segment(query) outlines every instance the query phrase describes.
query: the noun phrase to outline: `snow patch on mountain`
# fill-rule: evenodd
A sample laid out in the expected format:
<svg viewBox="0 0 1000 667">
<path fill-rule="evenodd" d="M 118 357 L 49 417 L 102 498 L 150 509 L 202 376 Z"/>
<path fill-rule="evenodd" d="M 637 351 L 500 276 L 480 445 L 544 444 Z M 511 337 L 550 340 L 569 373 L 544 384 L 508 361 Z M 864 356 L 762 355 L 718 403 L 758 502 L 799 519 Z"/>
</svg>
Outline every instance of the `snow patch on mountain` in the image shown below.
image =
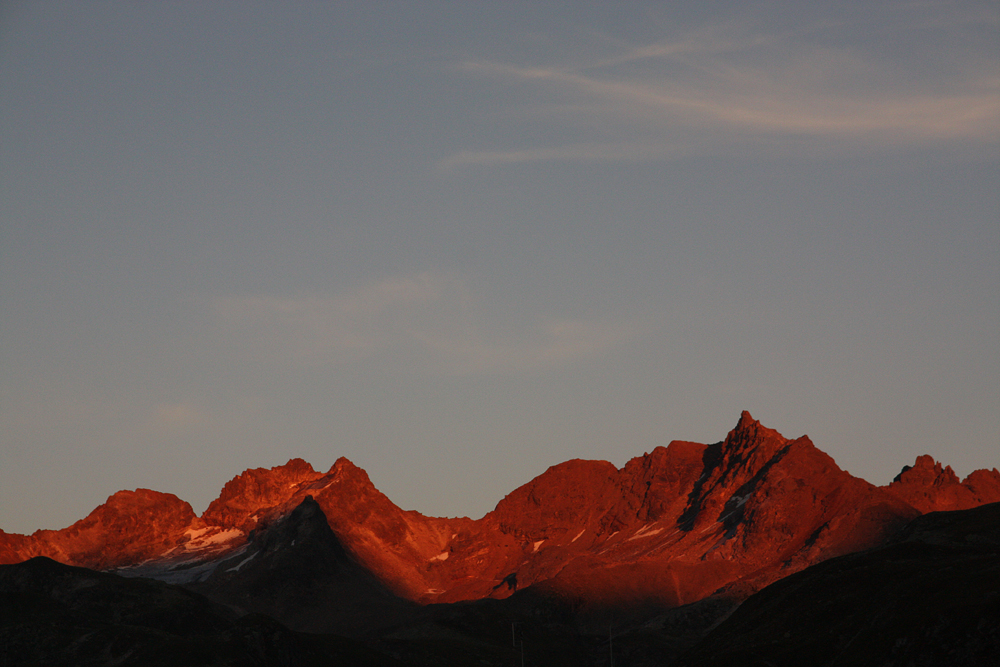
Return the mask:
<svg viewBox="0 0 1000 667">
<path fill-rule="evenodd" d="M 220 530 L 215 527 L 209 527 L 201 529 L 190 529 L 185 533 L 189 538 L 188 542 L 183 545 L 184 551 L 199 551 L 227 543 L 240 538 L 244 535 L 243 531 L 236 529 Z"/>
<path fill-rule="evenodd" d="M 257 554 L 257 552 L 254 552 L 247 557 L 240 561 L 235 567 L 229 568 L 224 571 L 228 572 L 237 572 L 248 562 L 254 558 Z"/>
<path fill-rule="evenodd" d="M 653 524 L 645 524 L 631 537 L 626 541 L 633 541 L 638 539 L 647 538 L 663 532 L 663 528 L 650 529 Z"/>
</svg>

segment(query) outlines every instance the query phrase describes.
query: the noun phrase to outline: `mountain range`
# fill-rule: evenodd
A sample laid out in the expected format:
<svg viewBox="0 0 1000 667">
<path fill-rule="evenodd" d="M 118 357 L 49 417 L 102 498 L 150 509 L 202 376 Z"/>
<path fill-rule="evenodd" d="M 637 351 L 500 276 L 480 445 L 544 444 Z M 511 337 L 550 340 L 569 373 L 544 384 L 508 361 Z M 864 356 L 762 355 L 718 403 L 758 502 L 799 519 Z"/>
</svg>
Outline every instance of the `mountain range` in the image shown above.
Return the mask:
<svg viewBox="0 0 1000 667">
<path fill-rule="evenodd" d="M 365 472 L 342 457 L 324 474 L 298 458 L 276 468 L 247 470 L 230 481 L 200 517 L 176 495 L 147 490 L 120 491 L 86 517 L 66 529 L 23 535 L 0 532 L 0 564 L 52 561 L 140 581 L 150 579 L 177 586 L 241 618 L 262 613 L 293 633 L 325 633 L 368 643 L 356 651 L 379 649 L 381 656 L 404 655 L 410 664 L 459 664 L 453 653 L 444 663 L 435 646 L 473 643 L 480 664 L 505 664 L 534 627 L 533 647 L 548 646 L 549 655 L 602 654 L 602 631 L 613 655 L 612 637 L 617 631 L 620 656 L 632 651 L 633 664 L 666 664 L 667 656 L 680 655 L 748 598 L 817 564 L 886 547 L 920 516 L 934 512 L 959 512 L 1000 501 L 1000 471 L 978 469 L 963 480 L 928 456 L 920 456 L 888 485 L 877 487 L 844 471 L 805 436 L 790 440 L 744 413 L 723 442 L 705 444 L 676 441 L 630 460 L 621 469 L 605 461 L 573 460 L 554 466 L 509 494 L 481 519 L 431 517 L 401 509 L 375 488 Z"/>
</svg>

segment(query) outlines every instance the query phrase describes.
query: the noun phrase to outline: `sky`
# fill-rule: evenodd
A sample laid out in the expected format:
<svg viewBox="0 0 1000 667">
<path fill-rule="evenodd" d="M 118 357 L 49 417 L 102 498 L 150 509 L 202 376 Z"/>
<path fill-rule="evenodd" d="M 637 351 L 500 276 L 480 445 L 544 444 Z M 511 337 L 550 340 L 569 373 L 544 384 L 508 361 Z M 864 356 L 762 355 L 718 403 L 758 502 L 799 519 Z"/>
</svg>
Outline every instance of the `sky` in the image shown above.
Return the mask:
<svg viewBox="0 0 1000 667">
<path fill-rule="evenodd" d="M 623 463 L 676 439 L 712 443 L 724 439 L 744 411 L 790 438 L 806 434 L 846 471 L 883 485 L 920 454 L 930 454 L 960 474 L 1000 466 L 1000 10 L 996 2 L 509 2 L 6 2 L 0 12 L 0 530 L 23 533 L 69 526 L 121 489 L 148 488 L 175 494 L 202 512 L 227 481 L 247 468 L 276 466 L 299 456 L 323 472 L 346 455 L 397 505 L 430 515 L 481 517 L 509 492 L 555 464 L 575 457 Z"/>
</svg>

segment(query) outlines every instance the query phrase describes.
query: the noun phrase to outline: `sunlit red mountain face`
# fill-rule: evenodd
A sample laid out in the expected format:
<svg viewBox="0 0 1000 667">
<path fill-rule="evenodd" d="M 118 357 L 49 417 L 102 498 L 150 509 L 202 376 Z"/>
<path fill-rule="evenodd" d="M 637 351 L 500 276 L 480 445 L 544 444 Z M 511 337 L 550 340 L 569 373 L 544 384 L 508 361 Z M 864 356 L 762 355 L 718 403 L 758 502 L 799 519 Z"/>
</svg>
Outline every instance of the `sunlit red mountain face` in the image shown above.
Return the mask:
<svg viewBox="0 0 1000 667">
<path fill-rule="evenodd" d="M 340 545 L 322 553 L 341 553 L 361 577 L 401 598 L 422 604 L 505 597 L 528 587 L 572 603 L 578 608 L 647 604 L 668 607 L 694 602 L 724 589 L 741 598 L 778 579 L 829 558 L 879 545 L 908 521 L 929 511 L 965 509 L 1000 500 L 1000 471 L 977 470 L 963 481 L 928 457 L 920 457 L 892 483 L 880 488 L 843 471 L 805 436 L 791 441 L 744 414 L 723 442 L 709 445 L 676 441 L 635 458 L 620 469 L 605 461 L 572 460 L 552 467 L 499 502 L 494 510 L 479 520 L 429 517 L 399 508 L 373 486 L 366 473 L 342 457 L 324 474 L 297 458 L 278 468 L 248 470 L 231 480 L 200 518 L 177 496 L 142 489 L 118 492 L 84 519 L 61 531 L 39 531 L 29 536 L 0 533 L 0 563 L 16 563 L 41 555 L 68 564 L 193 584 L 228 573 L 231 579 L 258 554 L 247 539 L 266 531 L 312 497 Z"/>
</svg>

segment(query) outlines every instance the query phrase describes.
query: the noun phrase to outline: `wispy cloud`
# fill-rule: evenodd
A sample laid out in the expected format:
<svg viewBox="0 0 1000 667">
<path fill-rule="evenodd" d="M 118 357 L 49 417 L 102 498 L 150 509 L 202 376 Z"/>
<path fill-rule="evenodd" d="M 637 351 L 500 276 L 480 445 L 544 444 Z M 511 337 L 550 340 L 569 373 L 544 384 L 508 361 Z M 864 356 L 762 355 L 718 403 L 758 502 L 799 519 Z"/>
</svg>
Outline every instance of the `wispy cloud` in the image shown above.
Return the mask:
<svg viewBox="0 0 1000 667">
<path fill-rule="evenodd" d="M 632 321 L 543 317 L 519 328 L 508 324 L 501 326 L 479 308 L 473 295 L 460 278 L 425 273 L 390 278 L 357 287 L 339 294 L 280 297 L 262 295 L 218 298 L 212 304 L 227 339 L 261 362 L 315 367 L 378 360 L 417 369 L 454 374 L 521 372 L 552 367 L 592 358 L 638 335 L 642 329 Z"/>
<path fill-rule="evenodd" d="M 626 322 L 546 318 L 536 326 L 509 337 L 493 335 L 477 327 L 467 328 L 461 332 L 441 332 L 428 336 L 416 331 L 416 336 L 428 350 L 433 351 L 449 372 L 460 374 L 486 373 L 513 373 L 554 367 L 593 358 L 637 336 L 641 330 L 635 323 Z"/>
<path fill-rule="evenodd" d="M 488 61 L 463 62 L 462 71 L 520 87 L 532 96 L 528 105 L 547 110 L 544 121 L 557 123 L 567 140 L 557 146 L 501 147 L 456 153 L 444 159 L 441 166 L 494 165 L 539 161 L 648 159 L 711 150 L 735 142 L 764 142 L 787 138 L 808 139 L 828 145 L 880 146 L 924 144 L 953 141 L 1000 142 L 1000 64 L 993 53 L 969 53 L 941 59 L 930 67 L 918 58 L 886 57 L 880 49 L 853 45 L 831 46 L 831 35 L 845 28 L 833 25 L 808 26 L 781 34 L 755 33 L 729 26 L 704 28 L 674 38 L 643 45 L 621 45 L 616 53 L 587 62 L 527 66 Z M 968 21 L 940 28 L 958 45 Z M 920 48 L 916 28 L 907 37 L 911 49 Z M 540 122 L 538 113 L 523 122 Z"/>
<path fill-rule="evenodd" d="M 207 411 L 191 402 L 164 402 L 156 404 L 153 408 L 153 413 L 150 420 L 150 427 L 159 431 L 172 431 L 189 428 L 203 426 L 212 421 Z"/>
<path fill-rule="evenodd" d="M 638 143 L 585 143 L 566 146 L 492 151 L 467 151 L 451 155 L 440 163 L 441 168 L 449 169 L 466 165 L 499 165 L 519 163 L 562 161 L 583 162 L 661 159 L 671 149 L 667 144 L 651 145 Z M 681 147 L 675 147 L 672 152 L 676 155 L 689 152 Z"/>
<path fill-rule="evenodd" d="M 461 293 L 461 286 L 455 281 L 424 273 L 408 276 L 391 278 L 358 287 L 333 296 L 317 294 L 282 297 L 270 295 L 256 295 L 216 298 L 213 305 L 224 327 L 232 333 L 245 349 L 253 349 L 268 355 L 280 354 L 302 364 L 320 364 L 353 361 L 365 358 L 378 349 L 392 346 L 392 340 L 412 326 L 411 319 L 414 312 L 441 302 L 445 294 Z"/>
</svg>

